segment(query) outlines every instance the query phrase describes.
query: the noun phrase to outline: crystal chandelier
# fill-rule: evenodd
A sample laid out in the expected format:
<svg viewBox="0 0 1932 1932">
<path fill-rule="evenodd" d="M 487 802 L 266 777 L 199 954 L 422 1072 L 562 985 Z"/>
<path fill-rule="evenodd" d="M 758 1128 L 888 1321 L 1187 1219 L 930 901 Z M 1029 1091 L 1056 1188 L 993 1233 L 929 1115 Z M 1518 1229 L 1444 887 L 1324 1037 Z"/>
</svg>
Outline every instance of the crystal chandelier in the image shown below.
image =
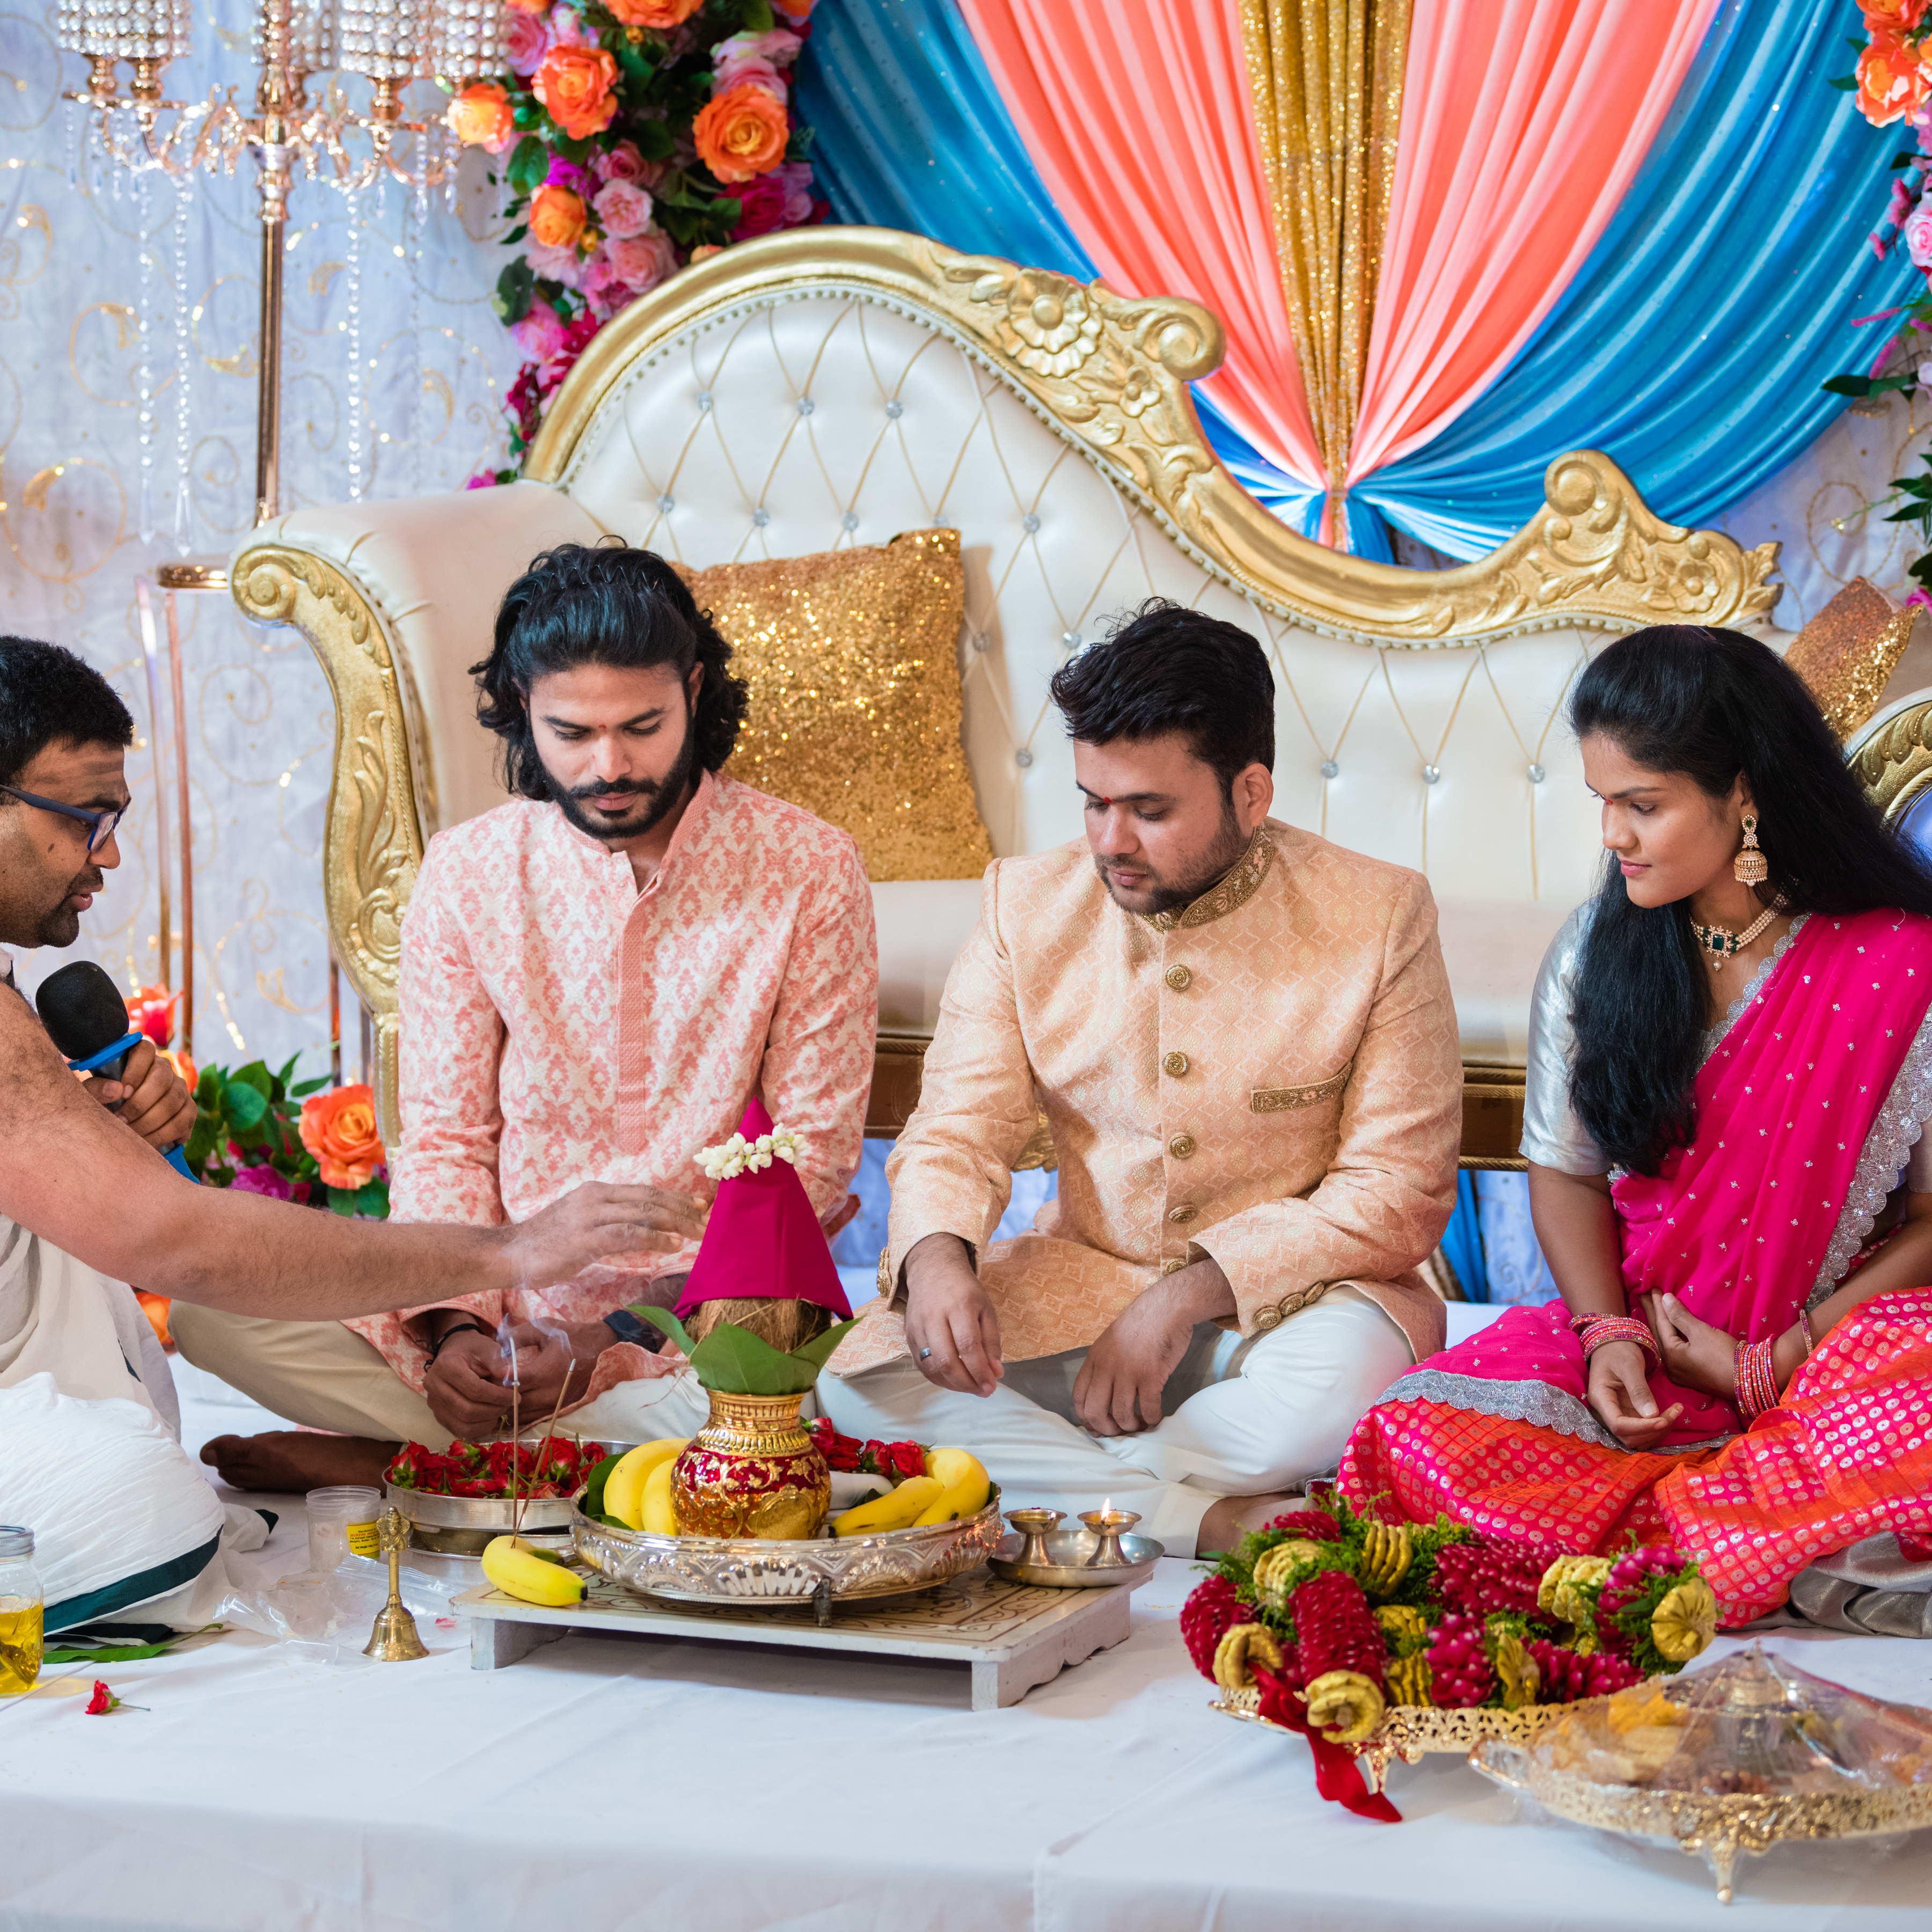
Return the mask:
<svg viewBox="0 0 1932 1932">
<path fill-rule="evenodd" d="M 454 157 L 433 125 L 404 119 L 404 94 L 413 81 L 433 77 L 452 88 L 501 70 L 504 16 L 501 0 L 260 0 L 252 41 L 257 78 L 252 112 L 236 105 L 233 89 L 216 88 L 202 102 L 182 103 L 164 98 L 164 69 L 190 51 L 193 0 L 58 0 L 56 26 L 61 45 L 87 62 L 86 86 L 67 96 L 88 112 L 102 151 L 112 164 L 140 173 L 158 171 L 178 179 L 203 170 L 231 173 L 248 154 L 256 159 L 262 229 L 256 523 L 275 515 L 278 503 L 283 268 L 289 195 L 298 173 L 350 195 L 389 178 L 418 190 L 442 182 L 454 169 Z M 367 106 L 356 108 L 339 83 L 311 98 L 310 79 L 331 73 L 358 76 L 368 82 Z"/>
</svg>

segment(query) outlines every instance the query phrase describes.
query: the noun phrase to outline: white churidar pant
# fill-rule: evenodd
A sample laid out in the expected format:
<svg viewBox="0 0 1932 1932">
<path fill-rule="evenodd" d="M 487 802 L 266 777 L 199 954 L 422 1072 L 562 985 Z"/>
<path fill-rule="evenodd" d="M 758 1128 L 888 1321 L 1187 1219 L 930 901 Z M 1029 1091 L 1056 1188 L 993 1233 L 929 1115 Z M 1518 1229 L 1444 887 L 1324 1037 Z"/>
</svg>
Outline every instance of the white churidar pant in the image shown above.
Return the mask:
<svg viewBox="0 0 1932 1932">
<path fill-rule="evenodd" d="M 843 1434 L 959 1445 L 978 1455 L 1001 1489 L 1004 1508 L 1040 1504 L 1070 1514 L 1109 1500 L 1142 1516 L 1136 1532 L 1166 1543 L 1171 1556 L 1192 1556 L 1202 1518 L 1220 1497 L 1282 1491 L 1334 1468 L 1354 1424 L 1386 1388 L 1414 1366 L 1408 1346 L 1396 1324 L 1358 1290 L 1339 1286 L 1272 1330 L 1248 1340 L 1210 1324 L 1202 1325 L 1166 1390 L 1162 1422 L 1132 1436 L 1096 1437 L 1074 1420 L 1071 1395 L 1084 1350 L 1007 1365 L 1005 1381 L 990 1398 L 939 1389 L 905 1358 L 846 1378 L 828 1372 L 818 1383 L 818 1406 Z"/>
</svg>

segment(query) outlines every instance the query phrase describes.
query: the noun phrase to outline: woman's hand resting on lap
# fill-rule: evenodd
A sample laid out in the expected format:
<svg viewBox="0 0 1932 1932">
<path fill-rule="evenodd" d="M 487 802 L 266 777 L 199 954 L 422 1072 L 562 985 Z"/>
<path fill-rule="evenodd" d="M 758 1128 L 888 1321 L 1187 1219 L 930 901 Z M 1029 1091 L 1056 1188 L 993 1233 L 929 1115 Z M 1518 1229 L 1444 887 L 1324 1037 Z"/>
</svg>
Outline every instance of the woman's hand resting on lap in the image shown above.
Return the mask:
<svg viewBox="0 0 1932 1932">
<path fill-rule="evenodd" d="M 1600 1348 L 1588 1359 L 1587 1396 L 1589 1407 L 1606 1427 L 1628 1448 L 1641 1450 L 1656 1445 L 1682 1414 L 1681 1404 L 1660 1412 L 1647 1385 L 1646 1353 L 1636 1342 L 1616 1342 Z"/>
<path fill-rule="evenodd" d="M 1667 1293 L 1646 1298 L 1652 1326 L 1658 1338 L 1666 1372 L 1677 1383 L 1731 1400 L 1736 1397 L 1736 1342 L 1730 1334 L 1690 1314 L 1674 1296 Z"/>
</svg>

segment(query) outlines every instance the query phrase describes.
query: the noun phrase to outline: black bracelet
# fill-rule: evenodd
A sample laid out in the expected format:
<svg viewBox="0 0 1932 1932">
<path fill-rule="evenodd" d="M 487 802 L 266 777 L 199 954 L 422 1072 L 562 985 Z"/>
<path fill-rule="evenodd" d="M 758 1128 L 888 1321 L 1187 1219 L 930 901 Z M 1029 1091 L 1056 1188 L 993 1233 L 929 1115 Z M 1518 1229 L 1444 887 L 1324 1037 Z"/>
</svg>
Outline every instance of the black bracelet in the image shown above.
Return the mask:
<svg viewBox="0 0 1932 1932">
<path fill-rule="evenodd" d="M 424 1369 L 434 1365 L 442 1347 L 454 1335 L 464 1332 L 476 1332 L 488 1336 L 492 1335 L 492 1330 L 478 1322 L 471 1320 L 453 1324 L 444 1330 L 430 1346 L 428 1352 Z"/>
</svg>

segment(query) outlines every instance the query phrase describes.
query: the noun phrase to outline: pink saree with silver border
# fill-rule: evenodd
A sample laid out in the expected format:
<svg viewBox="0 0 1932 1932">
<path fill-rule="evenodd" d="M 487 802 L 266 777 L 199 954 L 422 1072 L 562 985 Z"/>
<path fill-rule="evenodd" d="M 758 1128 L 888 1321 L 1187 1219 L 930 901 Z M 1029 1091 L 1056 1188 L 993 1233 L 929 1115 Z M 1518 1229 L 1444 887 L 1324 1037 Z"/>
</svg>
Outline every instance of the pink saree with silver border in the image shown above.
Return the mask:
<svg viewBox="0 0 1932 1932">
<path fill-rule="evenodd" d="M 1432 1521 L 1439 1511 L 1481 1531 L 1564 1551 L 1609 1551 L 1630 1540 L 1674 1540 L 1698 1556 L 1732 1624 L 1777 1607 L 1799 1570 L 1879 1530 L 1919 1537 L 1932 1530 L 1932 1287 L 1875 1297 L 1841 1320 L 1793 1377 L 1778 1405 L 1746 1428 L 1731 1402 L 1650 1375 L 1660 1408 L 1681 1402 L 1684 1413 L 1657 1451 L 1625 1450 L 1587 1407 L 1584 1355 L 1562 1304 L 1516 1309 L 1399 1381 L 1357 1427 L 1340 1465 L 1344 1493 L 1410 1520 Z M 1836 1289 L 1858 1263 L 1932 1106 L 1932 920 L 1880 912 L 1798 921 L 1718 1032 L 1695 1081 L 1696 1135 L 1652 1176 L 1622 1174 L 1612 1186 L 1629 1302 L 1667 1289 L 1700 1318 L 1743 1340 L 1773 1336 Z"/>
</svg>

